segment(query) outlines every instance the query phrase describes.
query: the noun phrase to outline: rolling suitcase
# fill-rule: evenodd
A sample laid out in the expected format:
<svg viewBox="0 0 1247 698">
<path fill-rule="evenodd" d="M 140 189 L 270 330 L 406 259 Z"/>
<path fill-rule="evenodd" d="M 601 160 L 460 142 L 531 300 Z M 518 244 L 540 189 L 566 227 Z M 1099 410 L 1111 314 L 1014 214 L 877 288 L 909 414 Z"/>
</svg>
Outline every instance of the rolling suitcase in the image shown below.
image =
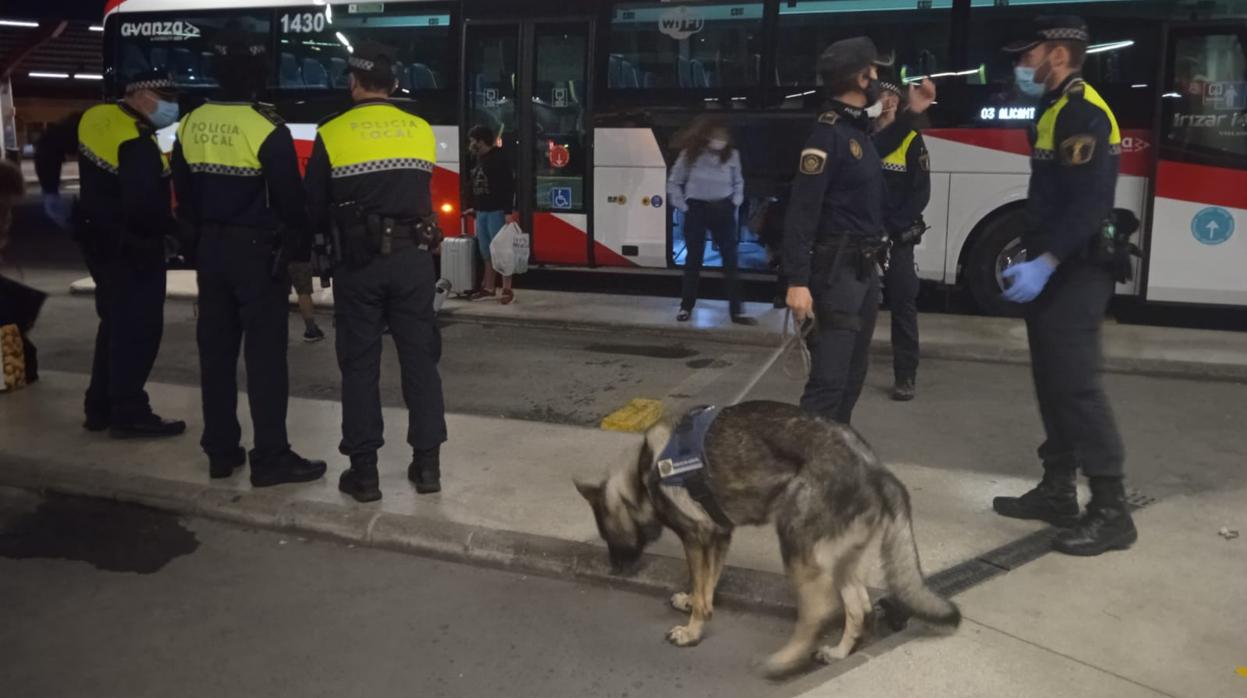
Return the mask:
<svg viewBox="0 0 1247 698">
<path fill-rule="evenodd" d="M 477 241 L 472 237 L 464 236 L 462 237 L 446 237 L 441 244 L 441 277 L 450 283 L 449 293 L 455 295 L 463 295 L 472 291 L 476 286 L 476 269 Z"/>
</svg>

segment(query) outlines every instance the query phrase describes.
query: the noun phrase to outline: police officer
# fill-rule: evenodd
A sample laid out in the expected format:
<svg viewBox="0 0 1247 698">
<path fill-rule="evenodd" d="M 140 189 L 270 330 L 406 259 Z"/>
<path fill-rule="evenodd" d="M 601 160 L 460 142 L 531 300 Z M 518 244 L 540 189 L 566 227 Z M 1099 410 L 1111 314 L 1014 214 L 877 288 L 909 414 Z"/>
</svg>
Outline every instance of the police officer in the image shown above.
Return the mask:
<svg viewBox="0 0 1247 698">
<path fill-rule="evenodd" d="M 441 239 L 433 215 L 430 184 L 435 155 L 435 138 L 428 123 L 387 100 L 396 87 L 394 51 L 378 45 L 360 44 L 348 59 L 350 93 L 356 106 L 321 123 L 304 179 L 314 227 L 336 239 L 335 291 L 336 347 L 343 385 L 343 437 L 339 448 L 352 464 L 341 476 L 338 489 L 363 502 L 380 499 L 376 453 L 384 442 L 378 384 L 382 333 L 387 324 L 396 344 L 401 367 L 403 395 L 409 414 L 407 440 L 414 453 L 407 474 L 420 494 L 440 491 L 439 449 L 446 436 L 442 387 L 437 365 L 442 350 L 433 307 L 436 279 L 431 251 Z"/>
<path fill-rule="evenodd" d="M 288 389 L 287 259 L 309 259 L 310 237 L 293 138 L 273 108 L 253 101 L 265 83 L 267 62 L 263 37 L 228 31 L 216 37 L 214 62 L 223 100 L 211 100 L 187 114 L 179 125 L 172 160 L 179 216 L 195 230 L 198 295 L 197 339 L 200 357 L 204 431 L 201 444 L 209 459 L 210 477 L 227 478 L 248 459 L 240 444 L 241 432 L 236 415 L 236 374 L 240 344 L 244 349 L 248 398 L 256 443 L 250 454 L 252 486 L 257 487 L 315 480 L 324 475 L 326 463 L 302 458 L 289 448 L 286 426 Z"/>
<path fill-rule="evenodd" d="M 1094 556 L 1107 550 L 1128 548 L 1138 537 L 1124 498 L 1122 443 L 1100 379 L 1100 326 L 1115 287 L 1111 264 L 1097 252 L 1112 211 L 1120 150 L 1120 132 L 1112 111 L 1096 90 L 1079 76 L 1090 35 L 1084 22 L 1076 16 L 1038 17 L 1034 34 L 1005 48 L 1018 56 L 1014 75 L 1019 90 L 1040 97 L 1032 133 L 1032 155 L 1024 240 L 1029 260 L 1004 270 L 1007 300 L 1024 303 L 1034 383 L 1047 440 L 1037 450 L 1045 471 L 1040 485 L 1019 497 L 997 497 L 992 505 L 999 514 L 1015 518 L 1036 519 L 1072 529 L 1062 532 L 1053 543 L 1058 552 Z M 1074 479 L 1078 468 L 1089 477 L 1092 498 L 1080 520 Z"/>
<path fill-rule="evenodd" d="M 891 317 L 891 341 L 893 354 L 894 386 L 891 394 L 892 400 L 907 401 L 915 397 L 916 375 L 919 359 L 918 315 L 916 301 L 920 286 L 913 252 L 926 228 L 922 215 L 930 197 L 929 157 L 920 133 L 911 126 L 908 119 L 897 118 L 906 105 L 906 92 L 890 74 L 880 77 L 882 112 L 875 120 L 872 139 L 882 157 L 885 188 L 883 207 L 883 225 L 889 239 L 884 280 Z"/>
<path fill-rule="evenodd" d="M 119 102 L 94 106 L 84 113 L 78 125 L 80 195 L 77 236 L 96 288 L 95 301 L 99 321 L 91 377 L 85 400 L 85 428 L 90 431 L 109 430 L 113 438 L 166 437 L 184 433 L 185 422 L 163 419 L 152 411 L 144 386 L 157 356 L 162 334 L 166 279 L 165 237 L 174 234 L 168 166 L 156 139 L 156 130 L 176 123 L 179 108 L 174 84 L 167 75 L 156 71 L 134 75 L 125 86 L 125 97 Z"/>
<path fill-rule="evenodd" d="M 803 408 L 847 424 L 862 388 L 868 366 L 868 351 L 876 320 L 879 286 L 875 260 L 883 241 L 883 164 L 870 137 L 871 119 L 881 112 L 877 66 L 883 65 L 872 41 L 864 36 L 834 42 L 820 57 L 818 70 L 830 98 L 800 155 L 799 170 L 792 184 L 783 242 L 783 267 L 789 281 L 787 304 L 799 321 L 813 315 L 817 325 L 808 339 L 812 362 L 811 373 L 800 402 Z M 930 92 L 911 96 L 911 112 L 920 113 L 930 105 Z"/>
</svg>

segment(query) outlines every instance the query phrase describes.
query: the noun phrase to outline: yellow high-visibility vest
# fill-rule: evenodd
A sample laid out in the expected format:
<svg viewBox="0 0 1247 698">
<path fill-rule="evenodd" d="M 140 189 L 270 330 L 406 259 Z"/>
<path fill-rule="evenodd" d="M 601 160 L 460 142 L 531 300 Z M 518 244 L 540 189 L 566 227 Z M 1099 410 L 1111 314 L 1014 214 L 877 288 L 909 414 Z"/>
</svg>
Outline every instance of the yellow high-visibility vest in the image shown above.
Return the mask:
<svg viewBox="0 0 1247 698">
<path fill-rule="evenodd" d="M 389 170 L 415 169 L 431 173 L 436 159 L 436 143 L 432 129 L 424 119 L 412 115 L 389 103 L 370 103 L 353 108 L 321 125 L 318 130 L 330 162 L 332 177 L 336 178 Z"/>
</svg>

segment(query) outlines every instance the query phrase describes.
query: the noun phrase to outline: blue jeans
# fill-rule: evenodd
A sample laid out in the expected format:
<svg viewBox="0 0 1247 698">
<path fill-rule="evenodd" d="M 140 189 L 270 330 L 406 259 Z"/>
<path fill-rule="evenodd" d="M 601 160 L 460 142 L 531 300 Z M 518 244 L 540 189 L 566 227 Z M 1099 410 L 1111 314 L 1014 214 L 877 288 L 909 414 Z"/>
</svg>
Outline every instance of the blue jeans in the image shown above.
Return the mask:
<svg viewBox="0 0 1247 698">
<path fill-rule="evenodd" d="M 476 220 L 475 235 L 481 256 L 488 269 L 491 261 L 490 245 L 505 223 L 506 211 L 476 211 Z"/>
</svg>

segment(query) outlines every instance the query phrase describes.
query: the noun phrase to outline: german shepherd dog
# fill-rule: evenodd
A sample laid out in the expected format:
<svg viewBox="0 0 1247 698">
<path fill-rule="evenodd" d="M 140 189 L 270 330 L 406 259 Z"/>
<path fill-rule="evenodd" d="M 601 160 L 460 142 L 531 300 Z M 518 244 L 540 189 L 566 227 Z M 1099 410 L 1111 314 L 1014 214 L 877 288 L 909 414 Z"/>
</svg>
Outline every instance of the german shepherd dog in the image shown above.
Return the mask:
<svg viewBox="0 0 1247 698">
<path fill-rule="evenodd" d="M 704 457 L 710 491 L 727 517 L 736 525 L 775 524 L 785 569 L 796 590 L 798 619 L 789 642 L 766 660 L 761 670 L 769 676 L 781 676 L 804 666 L 812 656 L 824 662 L 847 657 L 859 640 L 872 609 L 859 564 L 864 550 L 877 541 L 881 543 L 883 566 L 892 604 L 922 620 L 956 627 L 960 621 L 959 607 L 929 589 L 922 574 L 912 528 L 910 499 L 904 485 L 884 467 L 864 440 L 850 427 L 809 414 L 790 404 L 755 400 L 722 409 L 704 436 Z M 682 540 L 690 573 L 689 591 L 672 595 L 671 606 L 690 615 L 687 624 L 672 628 L 666 638 L 677 646 L 697 645 L 713 609 L 714 593 L 734 529 L 717 524 L 683 487 L 662 485 L 654 461 L 671 436 L 671 425 L 661 424 L 649 430 L 639 463 L 615 469 L 598 485 L 576 481 L 577 490 L 590 503 L 616 573 L 625 572 L 638 561 L 645 546 L 657 539 L 666 526 Z M 839 605 L 844 609 L 845 627 L 838 646 L 814 649 L 824 627 Z"/>
</svg>

